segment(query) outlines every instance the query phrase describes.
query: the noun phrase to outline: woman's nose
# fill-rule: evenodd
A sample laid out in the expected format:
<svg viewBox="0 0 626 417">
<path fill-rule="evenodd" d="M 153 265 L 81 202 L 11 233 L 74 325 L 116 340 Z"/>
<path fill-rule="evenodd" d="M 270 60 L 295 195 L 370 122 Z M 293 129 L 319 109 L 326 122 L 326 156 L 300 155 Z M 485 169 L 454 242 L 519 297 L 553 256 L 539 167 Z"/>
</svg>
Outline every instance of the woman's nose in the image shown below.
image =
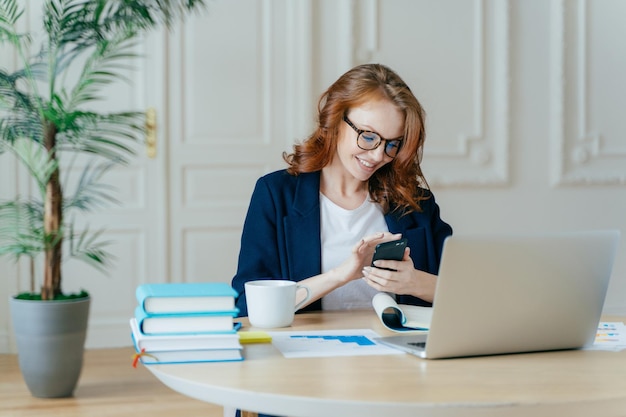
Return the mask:
<svg viewBox="0 0 626 417">
<path fill-rule="evenodd" d="M 373 158 L 377 161 L 381 161 L 383 160 L 385 156 L 384 149 L 384 144 L 381 144 L 376 148 L 369 151 Z"/>
</svg>

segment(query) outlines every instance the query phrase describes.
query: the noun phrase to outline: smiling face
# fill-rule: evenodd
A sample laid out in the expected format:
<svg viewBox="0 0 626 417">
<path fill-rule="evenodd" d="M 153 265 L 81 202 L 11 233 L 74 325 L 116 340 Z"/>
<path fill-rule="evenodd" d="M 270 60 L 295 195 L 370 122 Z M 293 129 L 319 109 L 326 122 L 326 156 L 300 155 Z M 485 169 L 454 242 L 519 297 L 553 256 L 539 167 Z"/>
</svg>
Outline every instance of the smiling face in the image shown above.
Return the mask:
<svg viewBox="0 0 626 417">
<path fill-rule="evenodd" d="M 336 153 L 331 164 L 336 169 L 340 169 L 346 175 L 363 182 L 367 181 L 380 168 L 394 159 L 384 153 L 386 142 L 381 143 L 375 150 L 362 150 L 357 144 L 358 133 L 343 121 L 340 127 Z M 351 108 L 347 116 L 357 129 L 375 132 L 383 138 L 393 139 L 401 137 L 404 133 L 404 115 L 391 101 L 382 99 L 368 101 L 356 107 Z"/>
</svg>

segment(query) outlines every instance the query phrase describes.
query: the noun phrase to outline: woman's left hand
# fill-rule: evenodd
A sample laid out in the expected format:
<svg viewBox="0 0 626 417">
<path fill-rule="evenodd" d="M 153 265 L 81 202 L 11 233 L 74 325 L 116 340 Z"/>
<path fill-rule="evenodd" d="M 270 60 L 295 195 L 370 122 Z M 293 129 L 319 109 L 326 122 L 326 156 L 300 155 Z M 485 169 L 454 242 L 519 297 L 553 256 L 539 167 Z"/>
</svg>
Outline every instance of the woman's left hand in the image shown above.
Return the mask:
<svg viewBox="0 0 626 417">
<path fill-rule="evenodd" d="M 422 271 L 416 270 L 410 257 L 410 249 L 406 248 L 402 261 L 388 260 L 379 260 L 375 262 L 376 267 L 365 267 L 363 270 L 364 279 L 371 287 L 379 291 L 397 294 L 403 294 L 412 295 L 428 302 L 433 302 L 437 276 Z M 380 268 L 387 268 L 393 270 L 382 269 Z"/>
</svg>

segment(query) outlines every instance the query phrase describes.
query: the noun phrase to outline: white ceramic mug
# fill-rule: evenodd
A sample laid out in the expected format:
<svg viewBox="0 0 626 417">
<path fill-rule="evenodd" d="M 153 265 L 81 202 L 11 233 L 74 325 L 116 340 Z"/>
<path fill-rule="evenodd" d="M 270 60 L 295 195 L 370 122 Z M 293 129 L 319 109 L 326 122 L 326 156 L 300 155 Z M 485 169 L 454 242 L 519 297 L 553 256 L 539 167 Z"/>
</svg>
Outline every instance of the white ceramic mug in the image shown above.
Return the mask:
<svg viewBox="0 0 626 417">
<path fill-rule="evenodd" d="M 262 328 L 276 328 L 289 326 L 293 322 L 294 314 L 310 297 L 310 289 L 304 285 L 288 280 L 256 280 L 245 283 L 245 290 L 249 321 L 252 326 Z M 306 289 L 306 297 L 296 305 L 295 303 L 297 290 L 301 288 Z"/>
</svg>

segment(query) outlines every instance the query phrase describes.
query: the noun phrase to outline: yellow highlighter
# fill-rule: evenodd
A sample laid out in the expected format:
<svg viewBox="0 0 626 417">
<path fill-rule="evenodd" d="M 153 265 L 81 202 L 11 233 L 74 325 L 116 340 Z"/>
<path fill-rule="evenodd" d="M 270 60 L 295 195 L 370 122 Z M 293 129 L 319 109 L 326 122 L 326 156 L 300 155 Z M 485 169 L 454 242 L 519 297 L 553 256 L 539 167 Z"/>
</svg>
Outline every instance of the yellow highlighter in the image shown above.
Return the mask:
<svg viewBox="0 0 626 417">
<path fill-rule="evenodd" d="M 271 343 L 272 339 L 270 335 L 266 332 L 260 331 L 246 331 L 244 332 L 238 332 L 239 336 L 240 344 L 266 343 Z"/>
</svg>

